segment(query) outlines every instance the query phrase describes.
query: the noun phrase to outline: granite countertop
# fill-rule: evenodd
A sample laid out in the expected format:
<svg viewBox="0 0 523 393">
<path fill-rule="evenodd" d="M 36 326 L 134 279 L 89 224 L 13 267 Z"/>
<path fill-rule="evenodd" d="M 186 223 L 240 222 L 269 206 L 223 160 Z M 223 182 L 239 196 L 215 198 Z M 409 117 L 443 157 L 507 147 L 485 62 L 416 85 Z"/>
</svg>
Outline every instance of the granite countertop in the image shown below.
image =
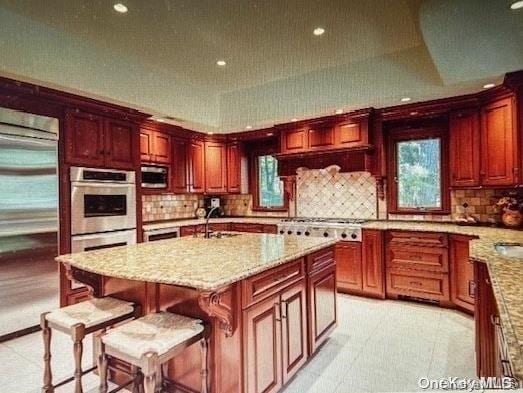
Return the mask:
<svg viewBox="0 0 523 393">
<path fill-rule="evenodd" d="M 260 224 L 277 225 L 284 217 L 221 217 L 219 218 L 211 218 L 209 222 L 210 224 L 217 223 L 247 223 Z M 186 226 L 194 225 L 205 224 L 206 220 L 205 219 L 189 218 L 185 219 L 171 220 L 159 222 L 144 223 L 143 228 L 144 231 L 152 231 L 162 229 Z"/>
<path fill-rule="evenodd" d="M 185 237 L 79 253 L 57 256 L 57 261 L 69 264 L 80 269 L 102 275 L 126 279 L 184 286 L 207 291 L 211 291 L 274 267 L 293 260 L 336 243 L 335 239 L 315 238 L 287 237 L 271 234 L 236 233 L 231 237 L 205 239 L 201 237 Z"/>
<path fill-rule="evenodd" d="M 502 327 L 507 343 L 509 354 L 514 373 L 517 378 L 523 381 L 523 259 L 505 257 L 497 253 L 494 247 L 497 242 L 510 242 L 523 243 L 523 231 L 519 231 L 499 228 L 464 226 L 445 223 L 421 222 L 381 221 L 371 221 L 364 224 L 364 228 L 384 230 L 402 230 L 450 233 L 478 237 L 470 242 L 470 257 L 486 263 L 490 274 L 491 283 L 499 310 Z"/>
</svg>

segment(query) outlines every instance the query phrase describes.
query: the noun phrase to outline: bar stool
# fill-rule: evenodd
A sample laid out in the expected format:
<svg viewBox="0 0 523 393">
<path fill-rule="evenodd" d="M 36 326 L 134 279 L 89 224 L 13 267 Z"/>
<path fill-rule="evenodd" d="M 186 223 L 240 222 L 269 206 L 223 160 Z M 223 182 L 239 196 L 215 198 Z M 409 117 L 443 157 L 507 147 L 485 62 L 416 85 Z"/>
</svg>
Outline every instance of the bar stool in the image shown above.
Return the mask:
<svg viewBox="0 0 523 393">
<path fill-rule="evenodd" d="M 97 368 L 95 367 L 82 371 L 83 338 L 88 334 L 99 331 L 104 332 L 106 328 L 129 319 L 137 317 L 137 307 L 132 303 L 109 297 L 90 299 L 76 304 L 41 314 L 41 326 L 43 334 L 44 348 L 44 373 L 42 393 L 52 393 L 56 388 L 75 380 L 75 393 L 83 393 L 81 377 Z M 73 376 L 53 385 L 52 381 L 51 358 L 51 340 L 52 328 L 69 335 L 73 341 L 75 370 Z"/>
<path fill-rule="evenodd" d="M 208 325 L 203 325 L 202 321 L 177 314 L 166 312 L 158 312 L 144 316 L 117 327 L 98 337 L 98 341 L 100 356 L 100 392 L 107 393 L 107 372 L 108 356 L 125 361 L 140 369 L 143 376 L 143 383 L 144 393 L 154 393 L 161 390 L 166 379 L 168 361 L 174 358 L 186 348 L 195 343 L 200 342 L 201 348 L 201 393 L 209 393 L 209 388 L 207 358 L 208 344 L 210 329 Z M 138 391 L 137 381 L 135 381 L 134 391 Z"/>
</svg>

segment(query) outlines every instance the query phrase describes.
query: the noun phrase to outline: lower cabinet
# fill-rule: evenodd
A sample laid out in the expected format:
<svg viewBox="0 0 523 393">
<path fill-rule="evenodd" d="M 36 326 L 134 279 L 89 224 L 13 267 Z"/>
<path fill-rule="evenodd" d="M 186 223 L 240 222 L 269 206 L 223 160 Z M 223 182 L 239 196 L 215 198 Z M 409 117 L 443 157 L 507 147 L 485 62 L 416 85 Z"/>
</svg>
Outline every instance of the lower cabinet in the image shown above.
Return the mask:
<svg viewBox="0 0 523 393">
<path fill-rule="evenodd" d="M 361 243 L 357 242 L 341 242 L 336 245 L 335 250 L 337 265 L 337 276 L 338 280 L 337 285 L 338 290 L 342 292 L 353 293 L 359 294 L 362 290 L 362 268 Z"/>
<path fill-rule="evenodd" d="M 243 311 L 244 329 L 244 369 L 245 391 L 251 393 L 276 392 L 292 377 L 307 360 L 307 333 L 305 280 L 303 277 L 300 281 L 260 302 L 256 303 Z"/>
<path fill-rule="evenodd" d="M 469 243 L 471 238 L 467 236 L 457 235 L 450 235 L 450 269 L 451 291 L 451 301 L 457 306 L 471 313 L 474 312 L 475 285 L 473 263 L 470 259 L 469 252 Z"/>
</svg>

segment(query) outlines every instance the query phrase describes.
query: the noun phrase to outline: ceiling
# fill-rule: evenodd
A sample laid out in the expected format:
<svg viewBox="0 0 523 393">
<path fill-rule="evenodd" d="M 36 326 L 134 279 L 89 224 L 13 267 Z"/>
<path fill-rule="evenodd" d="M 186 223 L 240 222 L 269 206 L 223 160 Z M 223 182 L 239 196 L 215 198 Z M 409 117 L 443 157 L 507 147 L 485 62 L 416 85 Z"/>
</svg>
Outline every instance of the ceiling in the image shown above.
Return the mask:
<svg viewBox="0 0 523 393">
<path fill-rule="evenodd" d="M 28 0 L 0 0 L 1 51 L 0 70 L 1 74 L 135 107 L 158 116 L 172 116 L 187 125 L 214 132 L 241 131 L 249 124 L 253 129 L 296 118 L 331 114 L 334 110 L 399 104 L 400 97 L 408 96 L 417 101 L 477 91 L 487 82 L 500 82 L 504 73 L 523 68 L 523 10 L 512 11 L 508 0 L 199 0 L 119 0 L 130 9 L 125 15 L 116 13 L 111 0 L 50 0 L 43 2 Z M 317 27 L 325 27 L 325 34 L 316 37 L 312 32 Z M 222 59 L 228 64 L 219 68 L 215 62 Z"/>
</svg>

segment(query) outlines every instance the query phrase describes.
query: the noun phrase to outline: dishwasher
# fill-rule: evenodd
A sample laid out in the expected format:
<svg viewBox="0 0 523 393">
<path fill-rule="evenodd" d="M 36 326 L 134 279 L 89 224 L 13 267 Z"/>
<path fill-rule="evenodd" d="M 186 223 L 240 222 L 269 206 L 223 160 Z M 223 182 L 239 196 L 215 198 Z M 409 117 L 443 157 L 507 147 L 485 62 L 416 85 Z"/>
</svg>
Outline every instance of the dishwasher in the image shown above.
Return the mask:
<svg viewBox="0 0 523 393">
<path fill-rule="evenodd" d="M 180 237 L 180 227 L 168 227 L 170 228 L 165 228 L 146 230 L 144 232 L 144 242 L 147 242 L 160 240 L 176 238 Z"/>
</svg>

